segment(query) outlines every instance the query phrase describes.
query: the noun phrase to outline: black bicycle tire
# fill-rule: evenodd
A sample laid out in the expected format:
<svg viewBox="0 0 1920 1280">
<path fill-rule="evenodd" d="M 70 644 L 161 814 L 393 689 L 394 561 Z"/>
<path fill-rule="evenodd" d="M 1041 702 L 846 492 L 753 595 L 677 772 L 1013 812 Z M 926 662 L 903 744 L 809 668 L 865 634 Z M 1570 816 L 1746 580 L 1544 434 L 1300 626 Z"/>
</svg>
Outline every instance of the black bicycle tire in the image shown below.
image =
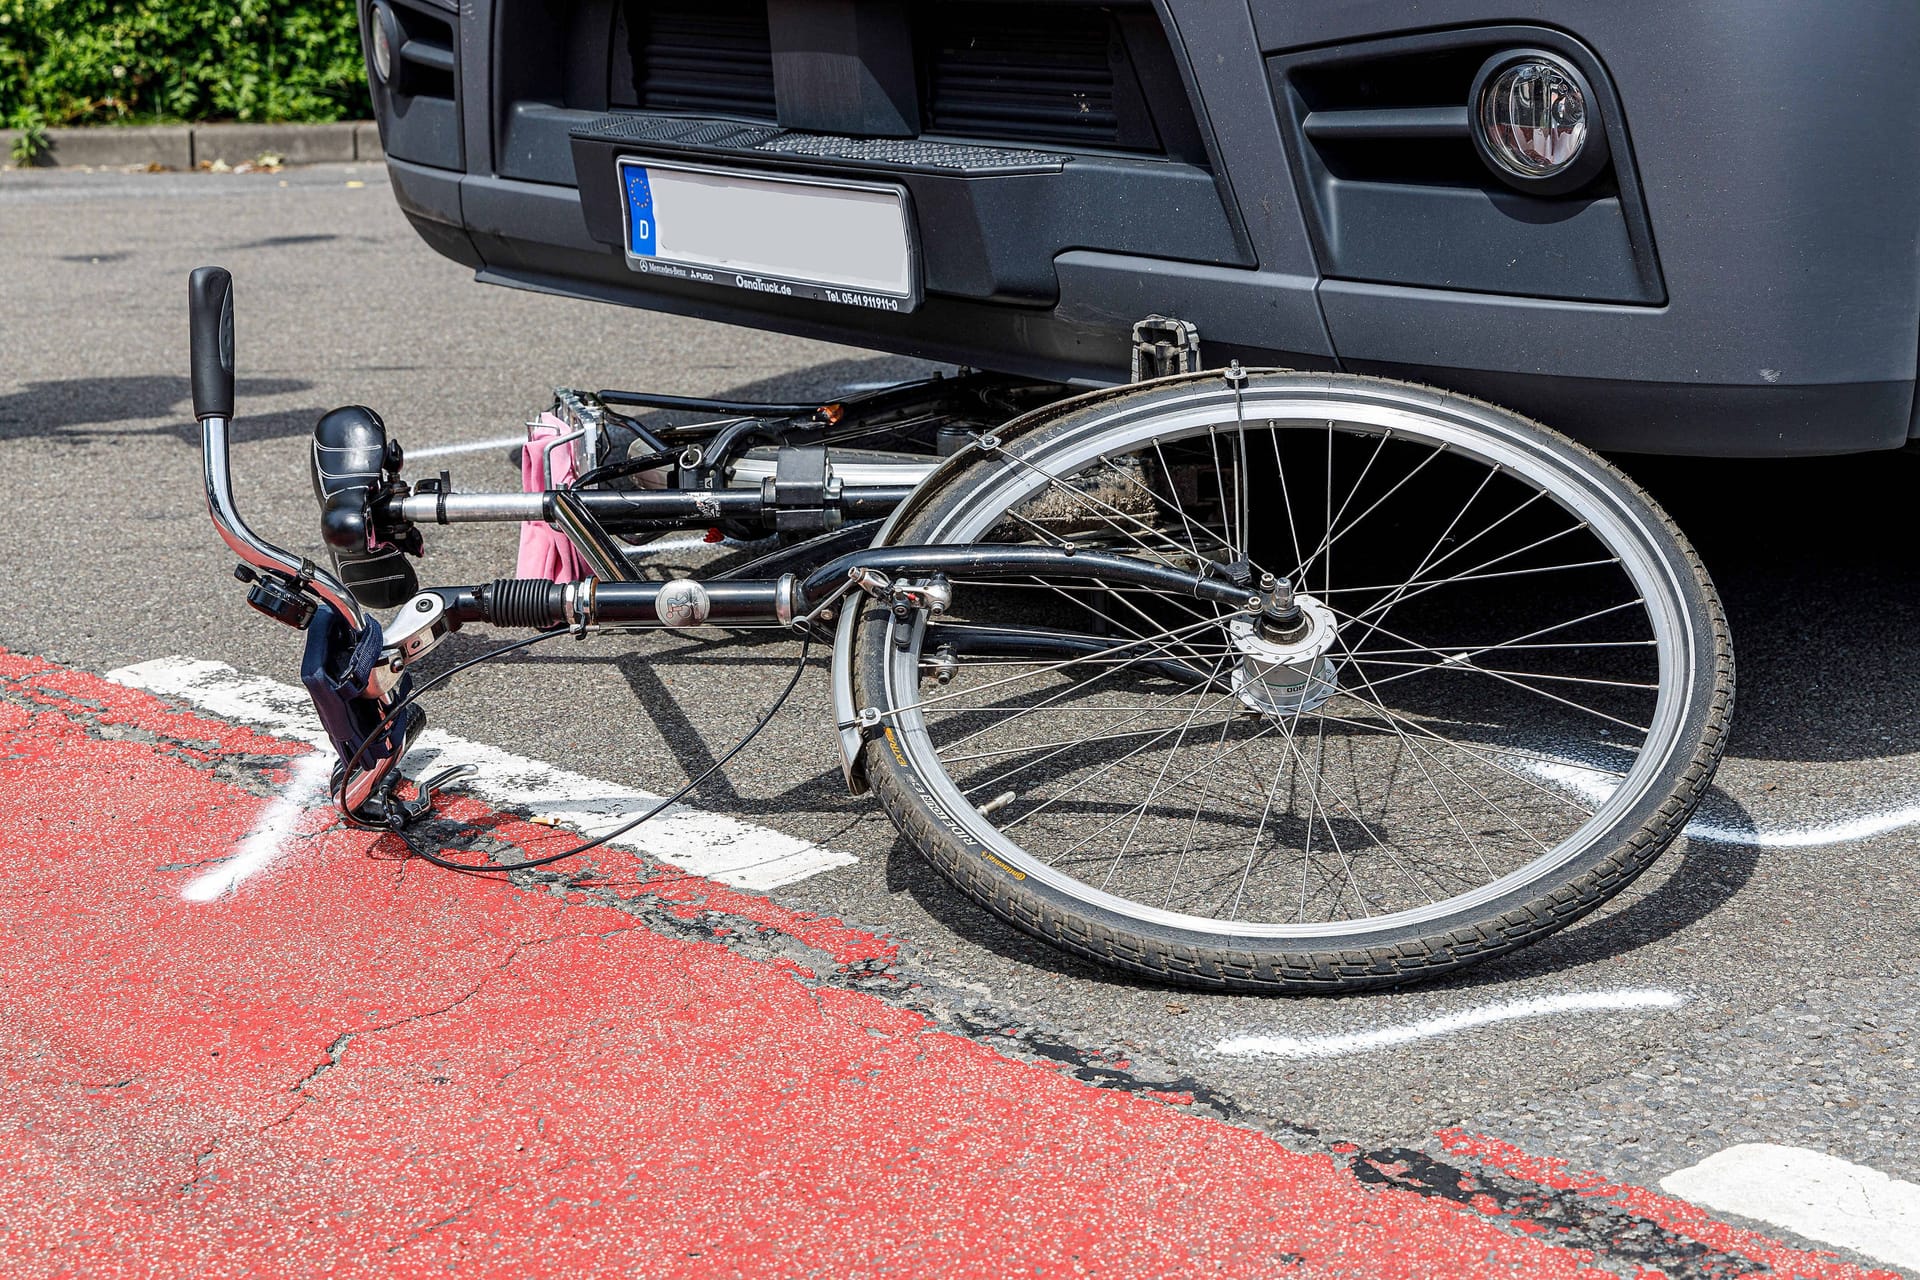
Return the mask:
<svg viewBox="0 0 1920 1280">
<path fill-rule="evenodd" d="M 1353 375 L 1298 375 L 1275 372 L 1249 376 L 1305 379 L 1315 386 L 1384 386 L 1489 412 L 1521 427 L 1548 456 L 1612 491 L 1641 512 L 1650 541 L 1681 589 L 1698 670 L 1682 719 L 1684 744 L 1633 808 L 1575 860 L 1493 902 L 1473 919 L 1302 947 L 1261 938 L 1206 938 L 1117 915 L 1024 875 L 988 851 L 954 834 L 957 825 L 928 791 L 888 730 L 874 735 L 864 748 L 865 774 L 894 822 L 952 884 L 1007 923 L 1060 949 L 1122 971 L 1176 983 L 1251 991 L 1328 992 L 1362 989 L 1433 977 L 1531 944 L 1581 919 L 1626 887 L 1672 845 L 1705 795 L 1725 747 L 1734 697 L 1733 652 L 1724 610 L 1699 555 L 1663 510 L 1619 469 L 1576 442 L 1513 412 L 1451 392 Z M 966 490 L 985 453 L 944 466 L 883 535 L 888 543 L 916 542 Z M 887 621 L 886 611 L 869 607 L 854 627 L 853 670 L 857 705 L 874 706 L 886 647 L 877 637 Z M 1051 429 L 1122 394 L 1152 394 L 1153 389 L 1096 393 L 1009 426 L 997 448 Z"/>
</svg>

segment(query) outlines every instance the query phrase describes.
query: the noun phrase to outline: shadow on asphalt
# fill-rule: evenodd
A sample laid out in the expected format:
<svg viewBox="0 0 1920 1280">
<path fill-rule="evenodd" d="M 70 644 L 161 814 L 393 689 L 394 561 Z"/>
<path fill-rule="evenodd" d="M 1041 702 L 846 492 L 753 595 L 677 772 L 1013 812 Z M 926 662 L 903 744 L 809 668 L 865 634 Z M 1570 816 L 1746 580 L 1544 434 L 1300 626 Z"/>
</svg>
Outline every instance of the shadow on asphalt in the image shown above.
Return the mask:
<svg viewBox="0 0 1920 1280">
<path fill-rule="evenodd" d="M 832 361 L 740 384 L 714 393 L 717 397 L 776 402 L 853 393 L 871 384 L 896 382 L 926 377 L 933 366 L 904 357 L 876 356 Z M 952 366 L 939 366 L 950 371 Z"/>
<path fill-rule="evenodd" d="M 1756 870 L 1761 852 L 1753 847 L 1695 842 L 1661 860 L 1680 859 L 1660 887 L 1623 909 L 1592 917 L 1505 958 L 1474 966 L 1448 977 L 1419 985 L 1421 990 L 1472 989 L 1499 985 L 1611 960 L 1681 932 L 1712 913 L 1742 890 Z M 895 841 L 886 859 L 887 890 L 908 893 L 925 911 L 970 944 L 1017 962 L 1085 982 L 1155 991 L 1171 990 L 1163 982 L 1131 978 L 1077 959 L 1025 936 L 953 889 L 926 861 L 915 845 L 903 837 Z M 1746 814 L 1716 789 L 1709 795 L 1718 820 L 1739 830 Z M 1403 987 L 1335 997 L 1356 1000 L 1385 997 Z"/>
<path fill-rule="evenodd" d="M 1920 751 L 1920 701 L 1912 697 L 1912 674 L 1920 665 L 1920 556 L 1915 555 L 1915 488 L 1920 485 L 1920 456 L 1903 453 L 1791 460 L 1620 459 L 1623 467 L 1661 502 L 1697 546 L 1726 603 L 1734 639 L 1739 691 L 1731 752 L 1744 758 L 1789 762 L 1870 760 Z"/>
<path fill-rule="evenodd" d="M 1920 478 L 1920 456 L 1874 456 L 1776 461 L 1622 458 L 1618 463 L 1657 498 L 1698 547 L 1728 606 L 1739 667 L 1739 703 L 1732 752 L 1746 759 L 1788 763 L 1868 760 L 1920 750 L 1920 707 L 1904 691 L 1920 658 L 1920 566 L 1912 552 L 1912 487 Z M 1436 989 L 1487 987 L 1610 960 L 1688 929 L 1740 893 L 1754 873 L 1761 851 L 1751 846 L 1694 840 L 1671 852 L 1654 891 L 1517 953 L 1430 985 Z M 789 657 L 752 651 L 790 638 L 748 634 L 719 645 L 658 645 L 617 657 L 532 651 L 514 659 L 540 665 L 611 662 L 625 679 L 639 708 L 692 776 L 731 743 L 708 738 L 663 676 L 675 665 L 738 666 L 745 685 L 772 697 Z M 957 892 L 902 838 L 893 843 L 884 865 L 888 892 L 905 893 L 963 940 L 1011 960 L 1099 985 L 1163 989 L 1075 960 L 1012 929 Z M 836 767 L 774 796 L 749 800 L 719 774 L 696 791 L 698 803 L 742 816 L 773 815 L 796 806 L 826 810 L 871 802 L 845 800 Z M 744 398 L 795 398 L 911 374 L 899 360 L 843 360 L 723 392 Z M 158 385 L 99 394 L 92 408 L 64 415 L 74 425 L 153 415 L 185 400 L 185 379 L 128 379 Z M 1729 796 L 1715 788 L 1706 803 L 1719 827 L 1752 830 L 1751 818 Z M 0 437 L 17 428 L 22 399 L 59 393 L 60 384 L 38 384 L 0 404 Z M 302 389 L 303 384 L 267 383 L 245 388 L 257 395 Z M 739 727 L 745 728 L 763 700 L 745 693 Z M 483 646 L 462 636 L 449 645 L 449 658 Z M 101 408 L 123 400 L 148 406 L 108 415 Z M 283 434 L 306 429 L 310 413 Z"/>
<path fill-rule="evenodd" d="M 199 438 L 190 410 L 190 382 L 183 376 L 144 375 L 117 377 L 96 377 L 30 382 L 17 391 L 0 396 L 0 441 L 59 435 L 64 440 L 76 443 L 134 438 L 173 438 L 198 448 Z M 242 408 L 233 425 L 232 438 L 238 442 L 296 437 L 308 433 L 324 410 L 316 407 L 253 414 Z M 243 377 L 236 380 L 236 400 L 243 405 L 252 398 L 308 391 L 311 383 L 299 379 Z M 156 419 L 170 420 L 158 425 L 149 425 Z"/>
<path fill-rule="evenodd" d="M 1655 496 L 1699 549 L 1726 603 L 1735 642 L 1740 692 L 1731 752 L 1748 759 L 1787 763 L 1868 760 L 1920 751 L 1920 705 L 1910 695 L 1911 672 L 1920 666 L 1920 557 L 1914 553 L 1914 487 L 1920 483 L 1920 456 L 1902 454 L 1791 460 L 1618 459 L 1621 466 Z M 1659 886 L 1622 909 L 1605 911 L 1525 950 L 1428 985 L 1435 990 L 1489 987 L 1610 960 L 1687 930 L 1742 892 L 1757 868 L 1761 851 L 1750 845 L 1695 841 L 1682 843 L 1662 861 Z M 930 913 L 972 944 L 1020 962 L 1103 985 L 1146 986 L 1063 955 L 1016 932 L 956 893 L 904 838 L 894 844 L 887 863 L 888 889 L 909 893 Z M 1752 819 L 1729 795 L 1715 787 L 1703 806 L 1720 828 L 1754 830 Z"/>
</svg>

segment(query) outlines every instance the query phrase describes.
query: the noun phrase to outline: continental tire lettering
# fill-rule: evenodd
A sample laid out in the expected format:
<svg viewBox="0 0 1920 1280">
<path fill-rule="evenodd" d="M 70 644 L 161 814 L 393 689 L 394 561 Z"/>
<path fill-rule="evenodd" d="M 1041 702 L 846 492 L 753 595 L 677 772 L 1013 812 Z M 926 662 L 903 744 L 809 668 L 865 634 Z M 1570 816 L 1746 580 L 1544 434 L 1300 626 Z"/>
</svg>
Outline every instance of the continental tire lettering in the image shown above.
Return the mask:
<svg viewBox="0 0 1920 1280">
<path fill-rule="evenodd" d="M 983 859 L 991 863 L 1017 881 L 1024 881 L 1026 877 L 1025 873 L 1016 869 L 991 852 L 981 848 L 980 852 Z"/>
<path fill-rule="evenodd" d="M 890 727 L 886 727 L 883 732 L 889 747 L 898 763 L 903 767 L 909 767 L 907 759 L 895 737 L 894 730 Z"/>
</svg>

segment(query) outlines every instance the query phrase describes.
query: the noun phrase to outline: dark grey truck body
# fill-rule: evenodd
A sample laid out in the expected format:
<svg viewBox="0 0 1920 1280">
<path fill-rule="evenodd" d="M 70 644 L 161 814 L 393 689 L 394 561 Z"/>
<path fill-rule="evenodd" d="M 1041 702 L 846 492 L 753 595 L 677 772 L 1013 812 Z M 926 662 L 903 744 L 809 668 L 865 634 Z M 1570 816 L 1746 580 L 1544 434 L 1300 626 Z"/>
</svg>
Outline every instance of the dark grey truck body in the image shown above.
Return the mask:
<svg viewBox="0 0 1920 1280">
<path fill-rule="evenodd" d="M 1898 448 L 1915 433 L 1915 359 L 1920 342 L 1920 4 L 1905 0 L 1179 0 L 1101 6 L 1044 0 L 388 0 L 404 30 L 407 93 L 373 86 L 395 194 L 424 239 L 486 281 L 720 320 L 1051 379 L 1123 380 L 1132 323 L 1156 311 L 1196 323 L 1207 361 L 1378 372 L 1458 389 L 1519 409 L 1600 448 L 1705 455 L 1811 454 Z M 898 313 L 638 273 L 624 261 L 617 158 L 694 161 L 740 171 L 896 182 L 906 188 L 919 251 L 920 305 Z M 1465 139 L 1423 136 L 1430 108 L 1463 106 L 1476 66 L 1503 48 L 1544 48 L 1576 64 L 1593 86 L 1612 156 L 1603 177 L 1573 196 L 1526 196 L 1495 181 Z"/>
</svg>

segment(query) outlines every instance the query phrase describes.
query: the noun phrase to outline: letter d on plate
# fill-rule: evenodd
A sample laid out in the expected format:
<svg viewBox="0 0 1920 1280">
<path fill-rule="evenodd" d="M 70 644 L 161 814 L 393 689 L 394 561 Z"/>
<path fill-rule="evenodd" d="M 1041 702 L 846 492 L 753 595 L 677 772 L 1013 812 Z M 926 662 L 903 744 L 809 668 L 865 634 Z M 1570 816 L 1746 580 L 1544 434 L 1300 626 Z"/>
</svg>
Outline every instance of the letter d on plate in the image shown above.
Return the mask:
<svg viewBox="0 0 1920 1280">
<path fill-rule="evenodd" d="M 647 170 L 639 166 L 623 166 L 627 194 L 629 250 L 634 256 L 653 257 L 656 252 L 656 230 L 652 194 Z"/>
</svg>

